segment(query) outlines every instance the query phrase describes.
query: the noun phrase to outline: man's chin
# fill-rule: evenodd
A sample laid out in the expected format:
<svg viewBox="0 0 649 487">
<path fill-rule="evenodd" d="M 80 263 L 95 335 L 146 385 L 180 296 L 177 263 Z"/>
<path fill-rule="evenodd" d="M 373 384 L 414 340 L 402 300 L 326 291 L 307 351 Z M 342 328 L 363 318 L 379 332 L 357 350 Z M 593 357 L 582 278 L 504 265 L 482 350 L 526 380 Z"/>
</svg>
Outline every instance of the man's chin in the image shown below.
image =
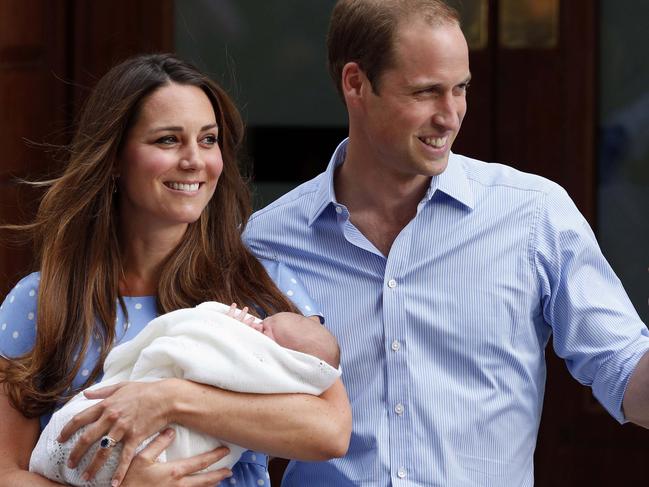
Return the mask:
<svg viewBox="0 0 649 487">
<path fill-rule="evenodd" d="M 443 173 L 446 169 L 448 165 L 448 155 L 443 158 L 437 159 L 432 161 L 428 161 L 426 165 L 427 167 L 427 176 L 437 176 Z"/>
</svg>

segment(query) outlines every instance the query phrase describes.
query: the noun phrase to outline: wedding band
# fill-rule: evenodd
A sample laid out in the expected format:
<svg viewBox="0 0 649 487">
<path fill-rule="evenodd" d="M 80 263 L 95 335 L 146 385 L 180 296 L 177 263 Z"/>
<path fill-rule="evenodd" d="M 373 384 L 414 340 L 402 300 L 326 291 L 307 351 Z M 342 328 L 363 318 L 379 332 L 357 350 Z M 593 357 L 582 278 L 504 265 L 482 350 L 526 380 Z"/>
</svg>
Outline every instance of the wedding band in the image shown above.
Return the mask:
<svg viewBox="0 0 649 487">
<path fill-rule="evenodd" d="M 105 449 L 113 448 L 118 442 L 114 439 L 108 435 L 104 435 L 100 440 L 99 444 L 100 448 Z"/>
</svg>

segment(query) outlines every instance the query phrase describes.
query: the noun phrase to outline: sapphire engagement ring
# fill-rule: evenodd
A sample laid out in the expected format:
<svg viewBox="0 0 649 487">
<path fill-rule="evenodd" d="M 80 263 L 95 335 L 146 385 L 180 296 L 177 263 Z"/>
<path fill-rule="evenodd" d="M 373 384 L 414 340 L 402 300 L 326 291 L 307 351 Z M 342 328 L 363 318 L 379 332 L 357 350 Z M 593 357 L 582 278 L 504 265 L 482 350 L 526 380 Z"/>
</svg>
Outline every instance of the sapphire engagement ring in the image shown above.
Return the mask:
<svg viewBox="0 0 649 487">
<path fill-rule="evenodd" d="M 99 444 L 100 448 L 105 449 L 113 448 L 118 442 L 114 439 L 108 435 L 104 435 L 100 440 Z"/>
</svg>

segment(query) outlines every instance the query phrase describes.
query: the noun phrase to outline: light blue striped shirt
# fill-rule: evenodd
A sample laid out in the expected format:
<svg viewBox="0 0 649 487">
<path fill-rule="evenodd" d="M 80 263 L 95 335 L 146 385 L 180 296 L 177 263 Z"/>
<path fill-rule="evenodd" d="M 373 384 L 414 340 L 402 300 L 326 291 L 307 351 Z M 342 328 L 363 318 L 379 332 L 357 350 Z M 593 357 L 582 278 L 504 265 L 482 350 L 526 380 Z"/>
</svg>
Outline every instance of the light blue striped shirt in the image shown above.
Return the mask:
<svg viewBox="0 0 649 487">
<path fill-rule="evenodd" d="M 625 422 L 621 407 L 627 380 L 641 356 L 649 349 L 649 334 L 599 249 L 591 229 L 563 189 L 548 180 L 497 164 L 488 164 L 452 153 L 445 172 L 432 178 L 428 192 L 418 206 L 416 215 L 397 237 L 386 259 L 350 222 L 347 208 L 336 202 L 333 185 L 334 169 L 345 160 L 346 141 L 337 148 L 325 173 L 304 184 L 252 216 L 244 238 L 257 255 L 285 263 L 300 276 L 309 295 L 321 306 L 327 325 L 338 338 L 342 352 L 343 379 L 353 407 L 353 432 L 349 452 L 344 458 L 322 463 L 292 462 L 285 475 L 285 486 L 529 486 L 533 485 L 533 456 L 542 406 L 546 374 L 544 349 L 551 336 L 556 353 L 564 358 L 571 374 L 582 384 L 591 386 L 595 396 L 618 421 Z"/>
</svg>

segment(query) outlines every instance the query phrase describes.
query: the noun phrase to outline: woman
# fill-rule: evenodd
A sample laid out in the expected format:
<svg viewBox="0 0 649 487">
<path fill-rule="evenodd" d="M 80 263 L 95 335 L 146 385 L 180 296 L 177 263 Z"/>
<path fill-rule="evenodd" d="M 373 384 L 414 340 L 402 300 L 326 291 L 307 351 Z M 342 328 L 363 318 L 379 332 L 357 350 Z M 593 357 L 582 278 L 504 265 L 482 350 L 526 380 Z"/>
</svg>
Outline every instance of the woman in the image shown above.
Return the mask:
<svg viewBox="0 0 649 487">
<path fill-rule="evenodd" d="M 41 203 L 36 221 L 30 226 L 38 246 L 40 272 L 24 278 L 9 294 L 0 312 L 0 379 L 4 392 L 0 399 L 0 485 L 53 485 L 50 481 L 26 471 L 30 453 L 52 410 L 76 392 L 99 379 L 104 359 L 113 344 L 129 340 L 158 314 L 212 300 L 245 304 L 265 314 L 295 309 L 273 283 L 263 267 L 247 250 L 239 238 L 250 212 L 248 194 L 238 170 L 236 156 L 242 137 L 242 124 L 236 109 L 221 88 L 189 65 L 167 54 L 136 57 L 114 68 L 100 80 L 83 109 L 71 148 L 70 160 L 62 176 L 53 181 Z M 321 396 L 297 395 L 252 395 L 233 393 L 187 381 L 170 379 L 150 384 L 123 383 L 91 394 L 102 402 L 78 415 L 62 433 L 62 442 L 81 427 L 87 425 L 68 461 L 75 468 L 89 445 L 105 436 L 123 444 L 121 460 L 112 485 L 213 485 L 230 475 L 228 471 L 194 474 L 224 455 L 222 449 L 189 459 L 163 464 L 154 463 L 156 457 L 173 439 L 173 430 L 165 427 L 173 422 L 274 456 L 318 460 L 345 454 L 351 429 L 350 407 L 340 380 Z M 264 456 L 250 451 L 231 470 L 237 485 L 267 485 Z M 268 272 L 305 309 L 314 308 L 298 287 L 298 280 L 278 263 L 266 263 Z M 90 479 L 105 460 L 108 449 L 101 449 L 85 472 Z M 147 448 L 135 456 L 135 448 L 144 438 L 163 431 Z"/>
</svg>

